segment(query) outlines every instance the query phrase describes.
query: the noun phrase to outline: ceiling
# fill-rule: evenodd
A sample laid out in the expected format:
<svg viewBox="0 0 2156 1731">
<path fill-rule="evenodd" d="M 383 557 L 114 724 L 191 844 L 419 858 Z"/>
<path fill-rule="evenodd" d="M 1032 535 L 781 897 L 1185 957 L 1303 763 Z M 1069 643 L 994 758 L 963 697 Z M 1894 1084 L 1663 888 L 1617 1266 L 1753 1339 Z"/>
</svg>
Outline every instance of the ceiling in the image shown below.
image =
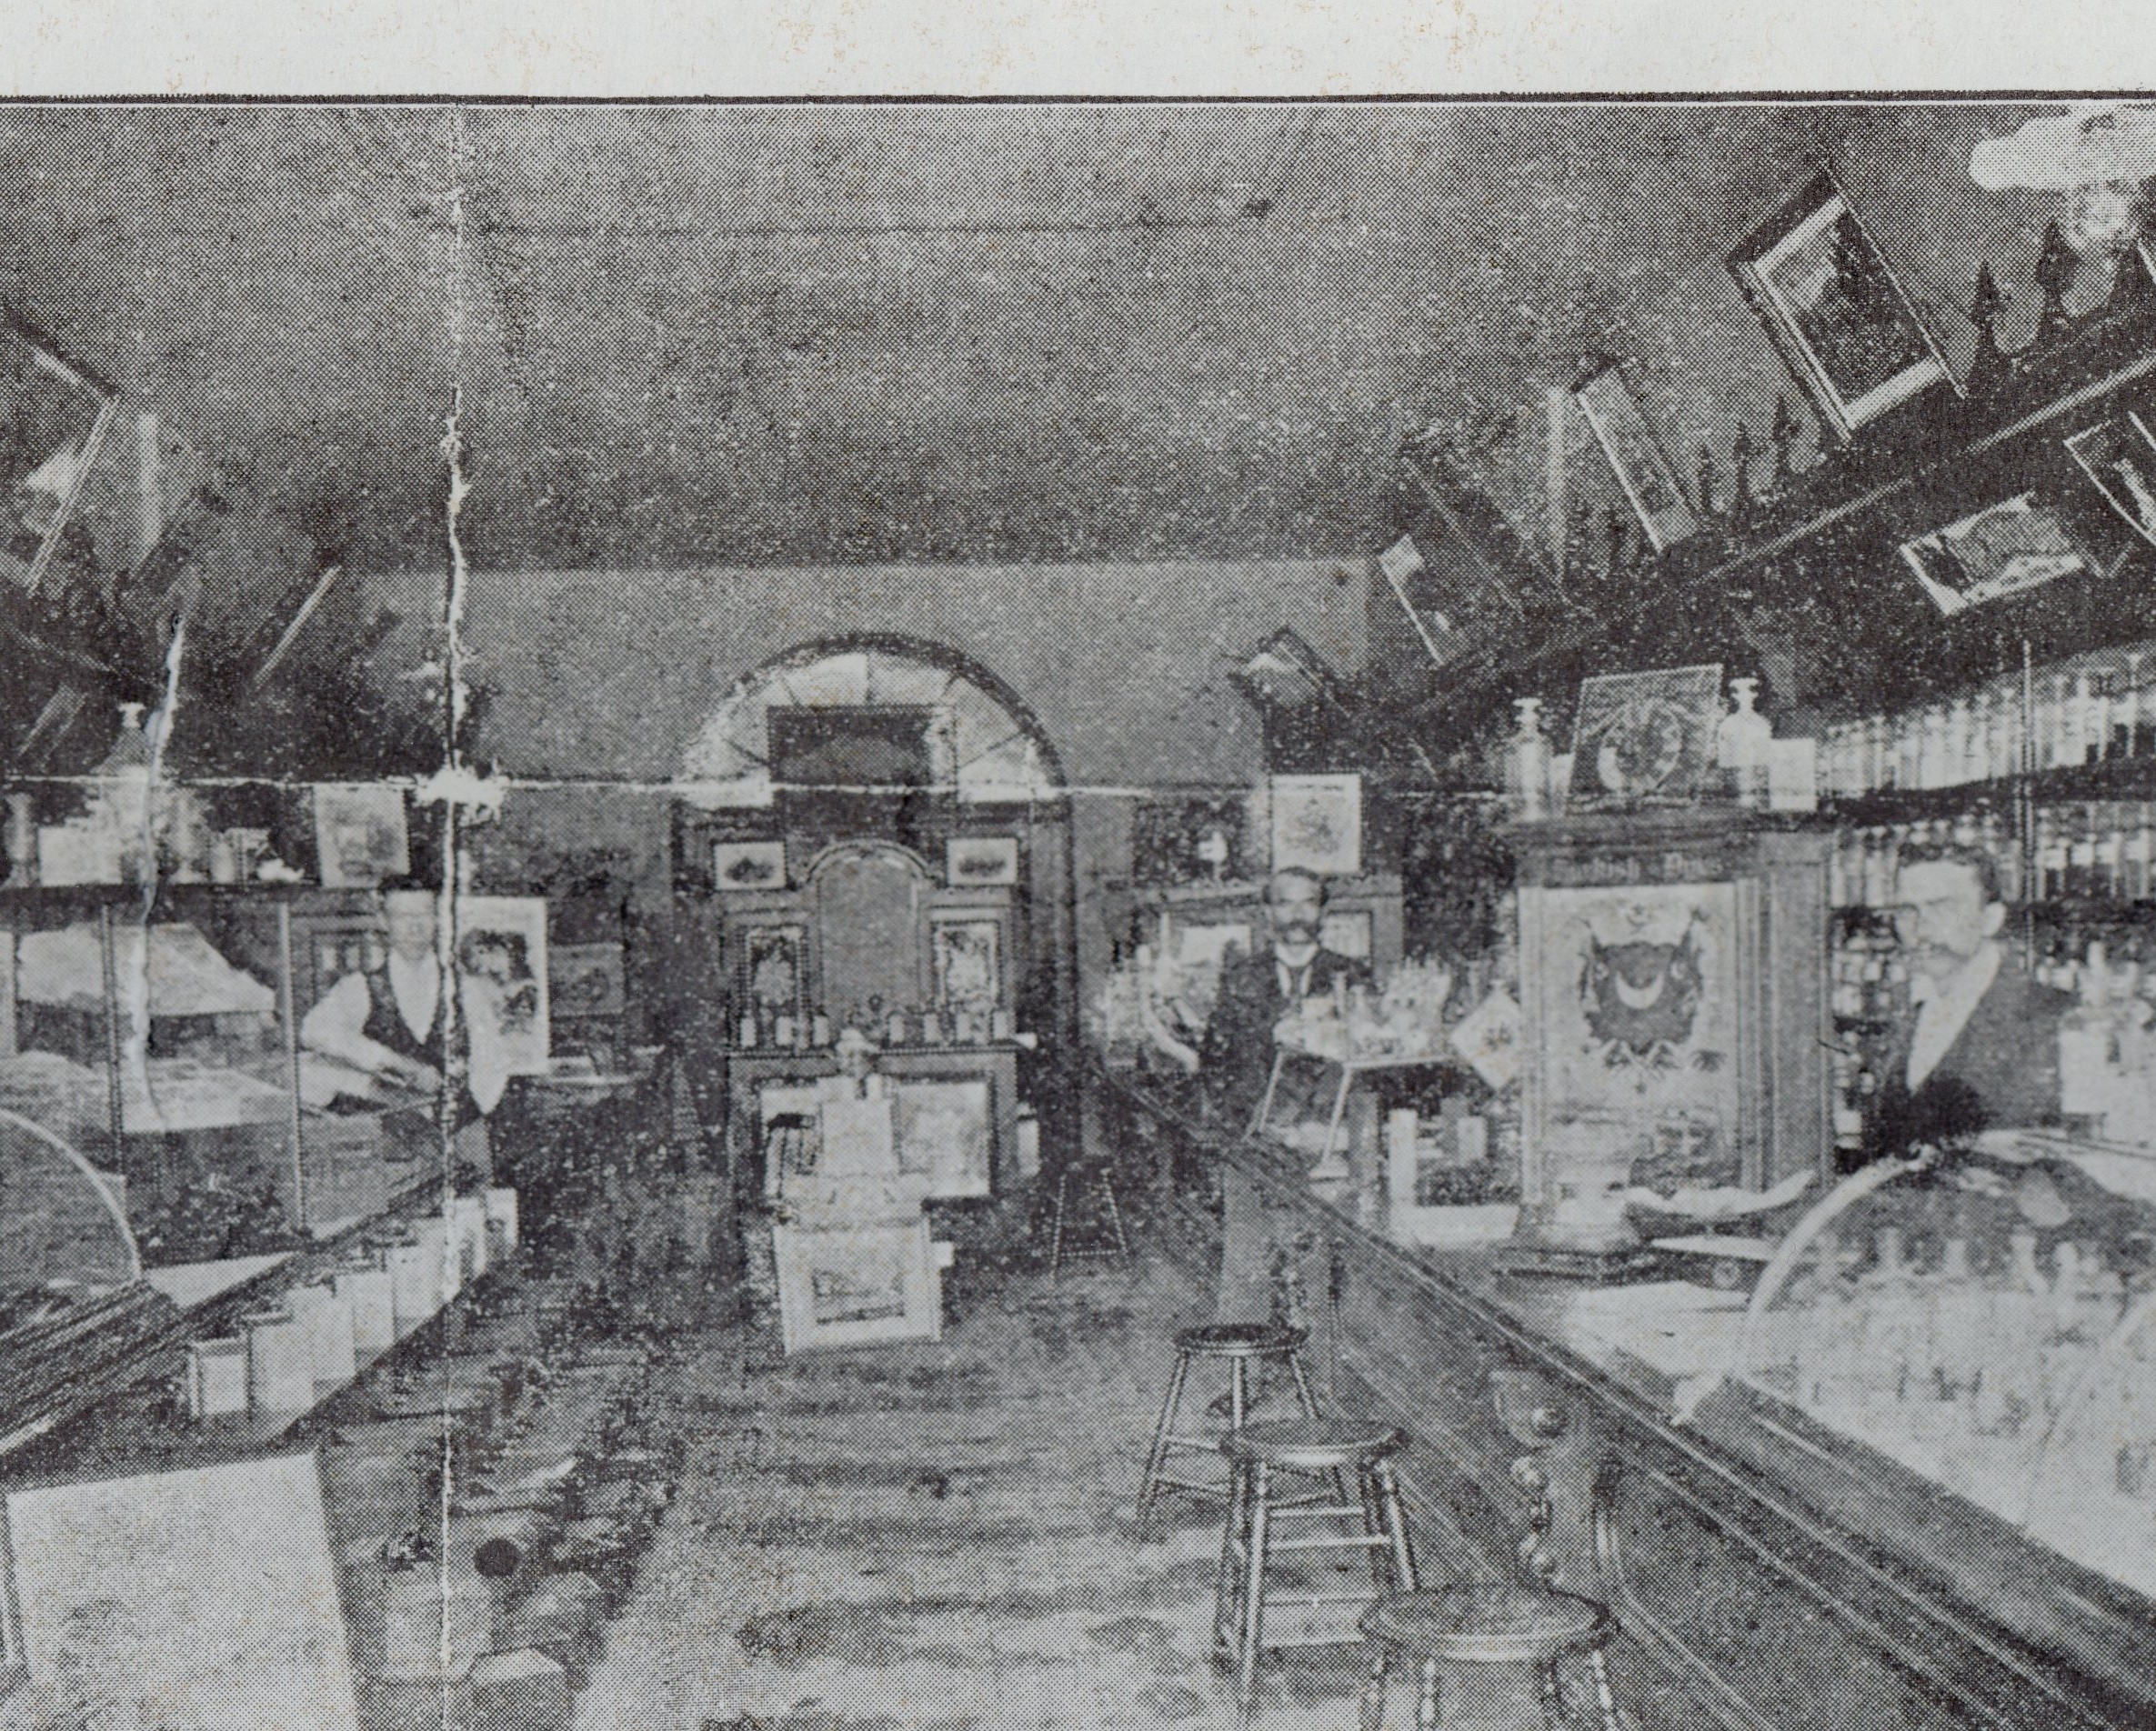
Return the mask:
<svg viewBox="0 0 2156 1731">
<path fill-rule="evenodd" d="M 2011 130 L 2022 111 L 1982 107 L 1393 105 L 1371 105 L 294 106 L 7 108 L 0 115 L 0 293 L 208 455 L 267 516 L 364 568 L 439 567 L 444 556 L 444 433 L 454 413 L 471 489 L 458 524 L 466 555 L 490 568 L 1326 556 L 1369 548 L 1387 513 L 1403 434 L 1441 420 L 1482 460 L 1500 505 L 1531 510 L 1542 395 L 1598 345 L 1630 355 L 1672 443 L 1726 438 L 1738 415 L 1762 427 L 1783 379 L 1720 262 L 1740 234 L 1828 155 L 1910 237 L 1902 260 L 1928 307 L 1963 302 L 1975 257 L 2022 246 L 2041 201 L 2010 193 L 1970 205 L 1970 142 Z M 1930 221 L 1949 195 L 1974 215 Z"/>
</svg>

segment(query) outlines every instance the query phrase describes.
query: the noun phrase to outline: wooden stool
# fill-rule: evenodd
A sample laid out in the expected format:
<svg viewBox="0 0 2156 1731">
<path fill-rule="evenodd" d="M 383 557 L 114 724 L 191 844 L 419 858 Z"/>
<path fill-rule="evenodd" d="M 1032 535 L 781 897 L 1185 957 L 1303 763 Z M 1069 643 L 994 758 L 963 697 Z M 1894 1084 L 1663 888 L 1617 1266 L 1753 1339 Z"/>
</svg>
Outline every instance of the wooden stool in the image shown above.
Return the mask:
<svg viewBox="0 0 2156 1731">
<path fill-rule="evenodd" d="M 1308 1332 L 1299 1327 L 1266 1323 L 1227 1323 L 1181 1329 L 1175 1336 L 1177 1358 L 1151 1444 L 1136 1515 L 1140 1537 L 1149 1537 L 1160 1491 L 1170 1488 L 1201 1496 L 1225 1496 L 1227 1484 L 1171 1477 L 1163 1470 L 1171 1451 L 1218 1452 L 1218 1436 L 1192 1436 L 1177 1433 L 1180 1404 L 1193 1362 L 1200 1357 L 1227 1364 L 1229 1430 L 1242 1429 L 1252 1400 L 1248 1374 L 1251 1364 L 1284 1364 L 1292 1376 L 1304 1416 L 1315 1418 L 1319 1411 L 1300 1358 Z"/>
<path fill-rule="evenodd" d="M 1341 1645 L 1363 1639 L 1359 1625 L 1351 1630 L 1318 1622 L 1287 1635 L 1264 1627 L 1268 1606 L 1295 1606 L 1316 1612 L 1319 1606 L 1370 1606 L 1389 1596 L 1411 1593 L 1416 1585 L 1415 1565 L 1391 1456 L 1406 1445 L 1405 1432 L 1389 1424 L 1338 1416 L 1263 1422 L 1231 1431 L 1218 1445 L 1231 1463 L 1229 1503 L 1216 1594 L 1215 1656 L 1234 1667 L 1239 1725 L 1248 1726 L 1254 1707 L 1259 1656 L 1264 1648 Z M 1372 1581 L 1363 1588 L 1273 1593 L 1268 1580 L 1269 1561 L 1288 1554 L 1362 1553 Z M 1356 1497 L 1280 1499 L 1275 1493 L 1276 1475 L 1282 1473 L 1354 1479 Z M 1282 1537 L 1274 1524 L 1289 1519 L 1331 1524 L 1335 1529 Z"/>
<path fill-rule="evenodd" d="M 1096 1166 L 1078 1174 L 1067 1166 L 1058 1176 L 1053 1207 L 1048 1275 L 1054 1282 L 1064 1261 L 1096 1260 L 1128 1261 L 1129 1249 L 1112 1182 L 1105 1167 Z M 1067 1202 L 1074 1176 L 1078 1178 L 1082 1191 L 1091 1190 L 1109 1234 L 1109 1240 L 1066 1249 Z"/>
<path fill-rule="evenodd" d="M 1379 1600 L 1361 1619 L 1361 1629 L 1377 1654 L 1361 1705 L 1360 1731 L 1382 1731 L 1389 1666 L 1395 1658 L 1412 1666 L 1418 1681 L 1415 1731 L 1435 1731 L 1439 1722 L 1439 1681 L 1441 1667 L 1508 1665 L 1532 1670 L 1543 1725 L 1558 1727 L 1570 1722 L 1561 1694 L 1560 1659 L 1584 1654 L 1590 1666 L 1603 1731 L 1626 1731 L 1613 1697 L 1604 1651 L 1618 1627 L 1605 1606 L 1580 1596 L 1527 1583 L 1498 1581 L 1392 1594 Z"/>
</svg>

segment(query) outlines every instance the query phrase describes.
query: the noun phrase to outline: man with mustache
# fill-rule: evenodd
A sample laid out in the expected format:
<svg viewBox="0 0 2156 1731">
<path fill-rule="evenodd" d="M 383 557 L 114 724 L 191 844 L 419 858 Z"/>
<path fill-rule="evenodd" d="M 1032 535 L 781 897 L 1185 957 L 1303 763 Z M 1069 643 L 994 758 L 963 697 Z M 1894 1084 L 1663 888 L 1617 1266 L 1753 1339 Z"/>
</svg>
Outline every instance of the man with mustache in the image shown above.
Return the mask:
<svg viewBox="0 0 2156 1731">
<path fill-rule="evenodd" d="M 1208 1024 L 1199 1054 L 1199 1078 L 1213 1110 L 1238 1133 L 1247 1126 L 1262 1099 L 1275 1056 L 1273 1027 L 1308 997 L 1331 996 L 1339 978 L 1350 986 L 1369 984 L 1370 971 L 1366 962 L 1323 948 L 1319 940 L 1326 900 L 1324 881 L 1307 870 L 1289 868 L 1273 874 L 1264 892 L 1269 943 L 1249 954 L 1231 950 L 1224 962 L 1215 1007 Z"/>
<path fill-rule="evenodd" d="M 1984 1130 L 2054 1124 L 2060 1116 L 2059 1030 L 2071 996 L 2031 980 L 1999 937 L 2006 916 L 1994 863 L 1981 851 L 1952 846 L 1913 849 L 1903 855 L 1897 877 L 1895 918 L 1912 976 L 1913 1017 L 1890 1038 L 1877 1070 L 1880 1087 L 1866 1146 L 1871 1156 L 1902 1152 L 1914 1143 L 1969 1139 Z"/>
</svg>

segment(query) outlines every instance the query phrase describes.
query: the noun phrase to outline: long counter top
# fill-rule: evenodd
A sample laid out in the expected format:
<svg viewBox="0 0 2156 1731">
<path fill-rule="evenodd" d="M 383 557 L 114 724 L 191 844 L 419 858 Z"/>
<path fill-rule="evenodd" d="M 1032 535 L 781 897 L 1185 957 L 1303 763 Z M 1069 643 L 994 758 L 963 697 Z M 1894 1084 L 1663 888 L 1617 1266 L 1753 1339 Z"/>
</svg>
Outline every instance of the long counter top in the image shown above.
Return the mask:
<svg viewBox="0 0 2156 1731">
<path fill-rule="evenodd" d="M 1549 1454 L 1560 1523 L 1551 1540 L 1576 1586 L 1609 1597 L 1631 1635 L 1724 1725 L 1836 1724 L 1844 1701 L 1851 1724 L 2146 1726 L 2156 1712 L 2156 1606 L 1865 1445 L 1825 1427 L 1763 1389 L 1714 1373 L 1719 1333 L 1735 1328 L 1741 1311 L 1700 1288 L 1597 1287 L 1503 1275 L 1489 1251 L 1433 1251 L 1394 1244 L 1342 1194 L 1319 1195 L 1285 1150 L 1223 1136 L 1143 1086 L 1102 1073 L 1103 1086 L 1198 1163 L 1234 1176 L 1223 1224 L 1228 1258 L 1287 1270 L 1334 1386 L 1389 1408 L 1417 1437 L 1418 1489 L 1470 1567 L 1508 1549 L 1522 1514 L 1508 1476 L 1521 1445 L 1490 1416 L 1489 1377 L 1527 1373 L 1569 1412 L 1569 1435 Z M 1682 1321 L 1657 1326 L 1658 1306 Z"/>
</svg>

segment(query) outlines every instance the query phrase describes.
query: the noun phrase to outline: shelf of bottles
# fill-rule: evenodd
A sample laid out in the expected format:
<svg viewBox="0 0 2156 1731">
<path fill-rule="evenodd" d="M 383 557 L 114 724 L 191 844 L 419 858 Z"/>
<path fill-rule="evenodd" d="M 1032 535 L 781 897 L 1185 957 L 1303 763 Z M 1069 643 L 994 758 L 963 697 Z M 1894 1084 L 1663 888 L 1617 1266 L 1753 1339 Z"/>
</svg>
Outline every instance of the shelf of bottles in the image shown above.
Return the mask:
<svg viewBox="0 0 2156 1731">
<path fill-rule="evenodd" d="M 2022 671 L 1900 714 L 1866 716 L 1829 726 L 1821 741 L 1821 787 L 1844 822 L 1830 860 L 1829 900 L 1836 911 L 1830 977 L 1835 1026 L 1836 1142 L 1854 1149 L 1877 1079 L 1872 1071 L 1879 1037 L 1910 1014 L 1909 977 L 1891 914 L 1900 864 L 1911 853 L 1949 848 L 1990 858 L 2001 899 L 2017 910 L 2026 963 L 2040 982 L 2075 994 L 2094 1056 L 2076 1072 L 2066 1051 L 2062 1080 L 2091 1119 L 2131 1117 L 2126 1073 L 2140 1068 L 2156 1016 L 2156 643 L 2089 655 L 2061 665 Z"/>
<path fill-rule="evenodd" d="M 948 1003 L 938 1006 L 909 1006 L 886 1010 L 877 999 L 837 1017 L 819 1008 L 798 1011 L 759 1005 L 740 1015 L 734 1030 L 736 1050 L 754 1053 L 835 1051 L 838 1037 L 849 1029 L 860 1032 L 880 1047 L 917 1049 L 1008 1044 L 1017 1038 L 1010 1012 L 1003 1006 L 978 1003 Z"/>
<path fill-rule="evenodd" d="M 2041 778 L 2046 775 L 2138 759 L 2156 770 L 2156 643 L 2091 655 L 2059 665 L 2017 672 L 1911 710 L 1854 718 L 1829 725 L 1820 741 L 1821 792 L 1845 804 L 1885 793 L 1910 794 Z"/>
<path fill-rule="evenodd" d="M 1868 1174 L 1846 1182 L 1810 1224 L 1817 1230 L 1796 1246 L 1786 1284 L 1762 1285 L 1747 1322 L 1740 1375 L 1830 1430 L 1855 1438 L 2078 1561 L 2143 1593 L 2156 1592 L 2156 1554 L 2143 1538 L 2156 1506 L 2156 1305 L 2149 1208 L 2129 1196 L 2085 1187 L 2070 1205 L 2050 1180 L 2009 1168 L 1980 1175 L 1912 1175 L 1880 1187 Z"/>
</svg>

